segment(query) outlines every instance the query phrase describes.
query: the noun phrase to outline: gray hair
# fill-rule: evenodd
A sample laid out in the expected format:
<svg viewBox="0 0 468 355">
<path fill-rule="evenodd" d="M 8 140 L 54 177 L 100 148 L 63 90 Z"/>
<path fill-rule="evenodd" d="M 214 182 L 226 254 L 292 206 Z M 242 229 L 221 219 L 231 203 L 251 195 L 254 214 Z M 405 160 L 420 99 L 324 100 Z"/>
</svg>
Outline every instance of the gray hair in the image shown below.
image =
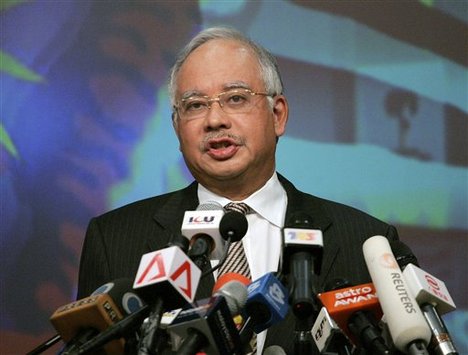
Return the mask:
<svg viewBox="0 0 468 355">
<path fill-rule="evenodd" d="M 251 49 L 253 53 L 257 58 L 259 63 L 260 69 L 266 92 L 272 95 L 283 94 L 283 85 L 276 59 L 270 52 L 244 35 L 240 32 L 234 29 L 225 27 L 213 27 L 204 30 L 197 34 L 180 52 L 175 63 L 170 72 L 170 79 L 168 89 L 172 105 L 176 105 L 176 96 L 177 76 L 182 66 L 189 55 L 197 48 L 211 40 L 220 39 L 236 40 L 244 44 Z"/>
</svg>

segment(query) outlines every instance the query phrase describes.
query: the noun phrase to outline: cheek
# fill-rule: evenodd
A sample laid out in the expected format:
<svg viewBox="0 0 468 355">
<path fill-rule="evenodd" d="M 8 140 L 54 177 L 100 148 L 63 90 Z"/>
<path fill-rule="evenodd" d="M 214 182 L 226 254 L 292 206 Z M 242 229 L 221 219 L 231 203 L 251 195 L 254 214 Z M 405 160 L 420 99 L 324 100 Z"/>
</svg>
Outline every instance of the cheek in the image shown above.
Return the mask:
<svg viewBox="0 0 468 355">
<path fill-rule="evenodd" d="M 200 137 L 194 129 L 189 129 L 185 126 L 184 129 L 178 129 L 177 135 L 179 142 L 180 150 L 185 153 L 195 153 L 199 151 L 200 141 Z"/>
<path fill-rule="evenodd" d="M 275 128 L 273 124 L 266 124 L 268 125 L 261 124 L 263 125 L 252 126 L 247 130 L 245 136 L 248 145 L 252 147 L 256 151 L 269 150 L 270 145 L 273 144 L 276 140 Z"/>
<path fill-rule="evenodd" d="M 251 128 L 252 134 L 256 135 L 258 139 L 263 141 L 268 140 L 269 140 L 270 136 L 275 136 L 276 134 L 276 125 L 273 117 L 267 117 L 269 118 L 265 121 L 259 121 L 259 123 L 253 127 Z"/>
</svg>

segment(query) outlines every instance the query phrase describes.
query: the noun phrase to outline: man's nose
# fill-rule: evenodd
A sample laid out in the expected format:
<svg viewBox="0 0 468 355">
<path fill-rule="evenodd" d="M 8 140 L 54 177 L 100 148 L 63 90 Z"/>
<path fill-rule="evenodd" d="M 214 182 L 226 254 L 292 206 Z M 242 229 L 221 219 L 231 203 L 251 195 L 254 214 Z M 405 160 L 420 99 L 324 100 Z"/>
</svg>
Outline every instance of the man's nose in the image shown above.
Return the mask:
<svg viewBox="0 0 468 355">
<path fill-rule="evenodd" d="M 217 99 L 210 101 L 210 105 L 205 118 L 205 130 L 217 130 L 221 128 L 230 128 L 231 122 L 229 115 L 225 113 L 222 107 L 222 103 Z"/>
</svg>

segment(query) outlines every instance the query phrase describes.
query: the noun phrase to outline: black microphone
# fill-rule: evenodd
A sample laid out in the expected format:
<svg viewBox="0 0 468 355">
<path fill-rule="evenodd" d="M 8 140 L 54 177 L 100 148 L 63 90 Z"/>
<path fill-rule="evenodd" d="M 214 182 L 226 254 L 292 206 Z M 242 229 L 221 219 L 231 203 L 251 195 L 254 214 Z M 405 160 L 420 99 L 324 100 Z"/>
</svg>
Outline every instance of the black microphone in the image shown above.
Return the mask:
<svg viewBox="0 0 468 355">
<path fill-rule="evenodd" d="M 440 280 L 429 274 L 420 268 L 417 259 L 407 245 L 398 240 L 390 242 L 391 249 L 400 268 L 411 292 L 419 305 L 432 333 L 431 340 L 428 349 L 432 351 L 437 355 L 458 355 L 456 348 L 442 319 L 441 315 L 449 312 L 455 310 L 455 305 L 444 283 Z"/>
<path fill-rule="evenodd" d="M 320 230 L 312 228 L 311 218 L 306 213 L 296 213 L 290 220 L 283 229 L 284 246 L 282 259 L 283 257 L 283 274 L 289 275 L 288 279 L 291 293 L 291 305 L 293 313 L 300 319 L 306 319 L 318 313 L 319 309 L 316 300 L 317 278 L 320 272 L 323 250 L 323 236 Z"/>
<path fill-rule="evenodd" d="M 175 234 L 171 234 L 171 235 L 168 242 L 165 247 L 170 247 L 174 246 L 178 247 L 185 253 L 187 253 L 189 249 L 190 243 L 189 239 L 187 238 L 183 235 L 174 233 Z"/>
<path fill-rule="evenodd" d="M 183 339 L 181 343 L 176 350 L 178 355 L 192 355 L 202 350 L 209 354 L 219 354 L 224 355 L 239 354 L 243 354 L 242 347 L 238 332 L 234 323 L 233 317 L 241 312 L 247 298 L 247 290 L 244 284 L 236 280 L 228 282 L 216 291 L 212 297 L 195 302 L 193 307 L 188 307 L 182 310 L 168 327 L 168 331 L 172 334 L 174 340 Z"/>
<path fill-rule="evenodd" d="M 312 339 L 310 333 L 310 323 L 311 319 L 316 317 L 319 311 L 319 307 L 316 301 L 316 297 L 317 281 L 321 266 L 323 250 L 323 236 L 321 231 L 312 227 L 312 219 L 305 213 L 301 212 L 293 215 L 283 229 L 283 236 L 284 246 L 282 258 L 282 273 L 288 277 L 288 284 L 290 292 L 290 302 L 292 311 L 296 318 L 295 349 L 295 354 L 310 354 L 313 350 Z"/>
<path fill-rule="evenodd" d="M 240 212 L 234 210 L 230 210 L 225 213 L 221 220 L 219 227 L 219 231 L 222 237 L 226 242 L 231 243 L 240 241 L 245 235 L 248 229 L 248 223 L 246 218 L 244 214 Z M 222 253 L 225 254 L 225 252 Z"/>
</svg>

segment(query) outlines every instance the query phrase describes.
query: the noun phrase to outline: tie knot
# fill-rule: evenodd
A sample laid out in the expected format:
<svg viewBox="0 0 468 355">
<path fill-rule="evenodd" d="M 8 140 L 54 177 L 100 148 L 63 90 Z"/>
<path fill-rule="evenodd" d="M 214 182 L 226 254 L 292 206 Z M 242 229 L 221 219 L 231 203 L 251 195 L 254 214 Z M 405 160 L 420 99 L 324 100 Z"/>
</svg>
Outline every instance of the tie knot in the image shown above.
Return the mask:
<svg viewBox="0 0 468 355">
<path fill-rule="evenodd" d="M 238 203 L 232 202 L 225 205 L 224 208 L 225 211 L 234 211 L 239 212 L 245 215 L 252 213 L 253 213 L 253 210 L 245 203 Z"/>
</svg>

